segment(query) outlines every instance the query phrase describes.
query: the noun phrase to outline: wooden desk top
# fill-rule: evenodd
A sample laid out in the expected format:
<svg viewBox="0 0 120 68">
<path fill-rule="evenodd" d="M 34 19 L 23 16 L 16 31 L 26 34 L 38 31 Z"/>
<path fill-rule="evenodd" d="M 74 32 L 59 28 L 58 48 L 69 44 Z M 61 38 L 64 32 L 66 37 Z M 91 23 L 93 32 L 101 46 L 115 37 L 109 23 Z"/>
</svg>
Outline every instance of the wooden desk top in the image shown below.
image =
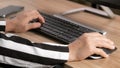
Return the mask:
<svg viewBox="0 0 120 68">
<path fill-rule="evenodd" d="M 119 56 L 120 50 L 120 16 L 116 15 L 117 16 L 113 19 L 109 19 L 98 16 L 88 13 L 84 12 L 82 12 L 74 14 L 67 16 L 74 20 L 82 23 L 83 24 L 88 25 L 92 27 L 102 29 L 106 31 L 107 31 L 107 35 L 106 36 L 112 40 L 113 41 L 114 41 L 117 47 L 118 48 L 116 52 L 112 53 L 109 58 L 96 60 L 86 60 L 75 62 L 67 62 L 66 64 L 74 68 L 119 68 L 120 66 L 120 54 Z M 25 9 L 40 9 L 42 11 L 52 14 L 65 12 L 65 11 L 77 8 L 86 7 L 86 6 L 81 5 L 71 2 L 70 2 L 66 0 L 0 0 L 0 8 L 4 7 L 8 5 L 20 5 L 25 6 Z M 43 36 L 39 36 L 35 34 L 30 32 L 28 32 L 19 34 L 21 37 L 24 37 L 32 41 L 39 42 L 52 42 L 56 43 L 57 42 L 50 39 L 51 38 L 47 39 L 49 38 Z"/>
</svg>

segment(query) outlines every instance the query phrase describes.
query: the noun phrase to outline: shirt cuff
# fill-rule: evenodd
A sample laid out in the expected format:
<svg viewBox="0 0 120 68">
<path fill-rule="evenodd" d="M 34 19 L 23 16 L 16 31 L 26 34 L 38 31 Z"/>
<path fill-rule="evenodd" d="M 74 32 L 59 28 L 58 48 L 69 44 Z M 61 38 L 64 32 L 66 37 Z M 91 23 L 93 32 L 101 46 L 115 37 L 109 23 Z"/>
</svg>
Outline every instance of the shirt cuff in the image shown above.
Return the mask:
<svg viewBox="0 0 120 68">
<path fill-rule="evenodd" d="M 0 31 L 5 31 L 6 21 L 0 21 Z"/>
<path fill-rule="evenodd" d="M 67 53 L 59 53 L 59 58 L 62 60 L 68 60 L 69 58 L 69 52 L 65 52 Z"/>
<path fill-rule="evenodd" d="M 41 43 L 53 46 L 61 46 L 66 49 L 67 49 L 66 52 L 60 52 L 56 55 L 58 55 L 58 59 L 63 60 L 68 60 L 69 58 L 69 50 L 68 45 L 61 44 L 51 43 L 47 42 L 43 42 Z"/>
</svg>

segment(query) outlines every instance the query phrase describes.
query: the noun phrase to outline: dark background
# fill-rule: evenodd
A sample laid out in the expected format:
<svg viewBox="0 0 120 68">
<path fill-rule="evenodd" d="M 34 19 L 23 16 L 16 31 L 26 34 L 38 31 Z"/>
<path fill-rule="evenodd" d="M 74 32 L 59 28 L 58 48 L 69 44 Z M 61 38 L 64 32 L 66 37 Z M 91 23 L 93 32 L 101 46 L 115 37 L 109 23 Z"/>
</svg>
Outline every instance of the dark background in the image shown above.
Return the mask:
<svg viewBox="0 0 120 68">
<path fill-rule="evenodd" d="M 87 0 L 68 0 L 71 1 L 75 2 L 89 6 L 91 5 L 91 3 L 86 1 Z M 120 10 L 118 9 L 111 8 L 111 10 L 115 13 L 120 15 Z"/>
</svg>

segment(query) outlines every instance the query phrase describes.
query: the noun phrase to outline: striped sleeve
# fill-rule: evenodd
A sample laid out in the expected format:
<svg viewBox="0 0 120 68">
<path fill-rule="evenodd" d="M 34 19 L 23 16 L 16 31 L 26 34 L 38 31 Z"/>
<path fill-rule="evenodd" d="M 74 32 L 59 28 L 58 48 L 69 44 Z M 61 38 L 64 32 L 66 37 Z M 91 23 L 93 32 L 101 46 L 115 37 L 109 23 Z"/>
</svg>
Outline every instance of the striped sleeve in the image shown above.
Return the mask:
<svg viewBox="0 0 120 68">
<path fill-rule="evenodd" d="M 0 21 L 0 31 L 5 31 L 6 21 Z"/>
<path fill-rule="evenodd" d="M 20 36 L 10 35 L 11 34 L 7 35 L 0 33 L 0 62 L 3 63 L 12 65 L 21 67 L 34 68 L 39 67 L 39 68 L 44 67 L 48 66 L 46 67 L 52 66 L 58 64 L 65 63 L 68 59 L 69 55 L 69 51 L 67 45 L 58 44 L 48 43 L 30 43 L 32 42 L 24 38 L 18 37 Z"/>
</svg>

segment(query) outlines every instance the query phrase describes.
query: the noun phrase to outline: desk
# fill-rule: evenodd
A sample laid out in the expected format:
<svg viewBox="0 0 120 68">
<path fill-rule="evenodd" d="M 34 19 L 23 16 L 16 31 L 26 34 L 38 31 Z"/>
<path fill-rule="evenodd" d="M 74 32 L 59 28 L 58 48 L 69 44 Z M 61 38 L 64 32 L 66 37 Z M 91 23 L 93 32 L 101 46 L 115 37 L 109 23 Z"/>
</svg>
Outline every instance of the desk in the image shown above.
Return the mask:
<svg viewBox="0 0 120 68">
<path fill-rule="evenodd" d="M 112 40 L 113 41 L 114 41 L 117 47 L 118 48 L 116 52 L 112 53 L 109 58 L 105 59 L 93 60 L 86 60 L 75 62 L 67 62 L 66 65 L 67 65 L 74 68 L 120 68 L 120 54 L 119 56 L 120 50 L 120 16 L 116 15 L 117 16 L 113 19 L 109 19 L 94 15 L 89 13 L 83 12 L 79 13 L 73 14 L 72 15 L 68 15 L 68 17 L 76 21 L 81 22 L 82 22 L 82 24 L 88 25 L 95 28 L 102 29 L 106 31 L 107 31 L 107 35 L 106 36 Z M 40 9 L 40 10 L 51 14 L 56 13 L 56 14 L 59 13 L 65 12 L 65 11 L 77 8 L 87 7 L 79 4 L 78 4 L 65 0 L 0 0 L 0 8 L 1 8 L 8 5 L 20 5 L 25 6 L 25 10 L 32 9 Z M 49 39 L 51 38 L 47 39 L 49 38 L 43 36 L 39 36 L 35 34 L 30 32 L 26 32 L 26 33 L 17 34 L 20 35 L 22 37 L 26 38 L 32 41 L 39 42 L 52 42 L 57 43 L 56 41 Z"/>
</svg>

